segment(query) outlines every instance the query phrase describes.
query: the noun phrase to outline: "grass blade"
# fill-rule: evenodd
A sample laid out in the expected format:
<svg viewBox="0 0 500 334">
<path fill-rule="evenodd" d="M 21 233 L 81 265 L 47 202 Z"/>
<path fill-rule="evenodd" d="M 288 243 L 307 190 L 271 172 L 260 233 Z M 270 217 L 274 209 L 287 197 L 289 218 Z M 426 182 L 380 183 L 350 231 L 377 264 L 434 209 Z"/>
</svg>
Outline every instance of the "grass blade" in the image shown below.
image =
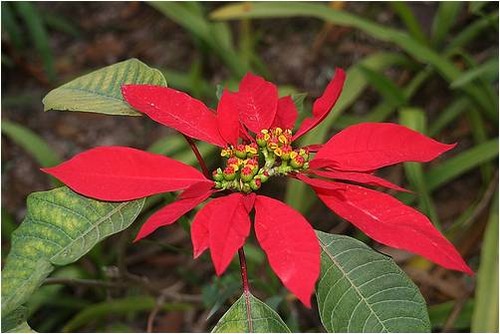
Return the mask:
<svg viewBox="0 0 500 334">
<path fill-rule="evenodd" d="M 226 32 L 222 32 L 220 24 L 215 24 L 208 21 L 203 15 L 200 10 L 183 4 L 185 3 L 152 1 L 148 3 L 153 7 L 170 19 L 180 25 L 207 44 L 222 60 L 231 70 L 236 77 L 241 77 L 246 73 L 248 69 L 238 56 L 237 52 L 227 43 L 228 27 L 223 28 Z"/>
<path fill-rule="evenodd" d="M 446 55 L 452 54 L 454 52 L 458 49 L 463 47 L 470 42 L 477 38 L 480 34 L 484 33 L 484 29 L 490 28 L 495 29 L 498 25 L 499 13 L 497 11 L 480 18 L 468 25 L 455 36 L 450 42 L 447 48 Z"/>
<path fill-rule="evenodd" d="M 36 49 L 42 60 L 45 71 L 49 80 L 50 81 L 54 81 L 56 75 L 53 55 L 50 46 L 48 35 L 40 15 L 33 5 L 29 2 L 25 1 L 26 2 L 19 2 L 15 3 L 16 9 L 18 13 L 23 19 L 25 23 Z"/>
<path fill-rule="evenodd" d="M 428 215 L 434 225 L 441 230 L 441 226 L 434 202 L 433 201 L 427 185 L 422 164 L 414 162 L 406 162 L 404 166 L 406 177 L 409 181 L 412 187 L 418 193 L 419 207 L 426 215 Z M 400 124 L 424 134 L 426 133 L 426 117 L 424 112 L 419 109 L 407 108 L 400 111 Z"/>
<path fill-rule="evenodd" d="M 495 138 L 484 143 L 473 147 L 429 170 L 426 177 L 428 186 L 430 191 L 434 190 L 463 174 L 494 158 L 498 157 L 499 149 L 498 138 Z"/>
<path fill-rule="evenodd" d="M 451 83 L 450 88 L 454 89 L 462 87 L 470 82 L 479 78 L 491 81 L 498 78 L 499 64 L 499 58 L 493 58 L 488 61 L 465 72 L 455 80 Z"/>
<path fill-rule="evenodd" d="M 431 39 L 433 47 L 436 47 L 443 43 L 450 30 L 457 20 L 457 17 L 461 9 L 463 4 L 457 1 L 446 1 L 440 3 L 432 25 Z"/>
<path fill-rule="evenodd" d="M 407 104 L 406 96 L 403 90 L 399 87 L 392 81 L 383 74 L 365 67 L 361 66 L 360 68 L 363 73 L 371 86 L 375 88 L 383 98 L 384 102 L 394 107 L 403 106 Z"/>
<path fill-rule="evenodd" d="M 10 121 L 2 120 L 1 125 L 1 132 L 18 145 L 34 158 L 41 167 L 47 167 L 59 164 L 62 160 L 58 154 L 49 146 L 45 140 L 26 127 Z"/>
<path fill-rule="evenodd" d="M 427 44 L 427 38 L 415 16 L 413 14 L 411 9 L 406 2 L 399 1 L 389 2 L 389 4 L 394 11 L 399 17 L 405 25 L 409 31 L 410 35 L 418 41 L 424 44 Z"/>
<path fill-rule="evenodd" d="M 456 99 L 445 108 L 432 123 L 429 128 L 428 132 L 430 137 L 434 137 L 438 134 L 460 115 L 467 110 L 470 106 L 468 99 L 463 97 L 461 97 Z"/>
<path fill-rule="evenodd" d="M 9 36 L 9 40 L 14 46 L 18 50 L 22 49 L 26 42 L 20 28 L 18 23 L 16 20 L 14 13 L 12 9 L 12 3 L 8 2 L 1 2 L 1 17 L 2 33 L 5 31 Z M 4 54 L 1 58 L 3 59 Z"/>
<path fill-rule="evenodd" d="M 488 224 L 484 233 L 484 237 L 481 254 L 480 268 L 479 269 L 476 289 L 475 302 L 471 330 L 474 332 L 498 332 L 499 326 L 499 320 L 498 316 L 499 308 L 499 301 L 498 297 L 499 289 L 499 247 L 498 234 L 499 236 L 498 190 L 493 200 Z"/>
</svg>

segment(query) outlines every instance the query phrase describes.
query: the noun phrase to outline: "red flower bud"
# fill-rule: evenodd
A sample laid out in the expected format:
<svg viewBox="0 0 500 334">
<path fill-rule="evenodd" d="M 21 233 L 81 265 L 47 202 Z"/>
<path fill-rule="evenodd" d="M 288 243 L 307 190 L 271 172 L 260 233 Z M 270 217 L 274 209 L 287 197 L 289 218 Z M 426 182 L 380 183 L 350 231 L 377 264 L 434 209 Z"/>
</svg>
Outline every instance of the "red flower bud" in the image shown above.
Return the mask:
<svg viewBox="0 0 500 334">
<path fill-rule="evenodd" d="M 221 169 L 222 168 L 218 168 L 218 169 L 213 171 L 212 176 L 213 174 L 213 179 L 216 181 L 222 181 L 224 178 L 223 173 Z"/>
<path fill-rule="evenodd" d="M 289 160 L 290 158 L 290 154 L 292 151 L 292 147 L 290 145 L 286 145 L 281 148 L 282 153 L 281 158 L 281 159 L 285 160 Z"/>
<path fill-rule="evenodd" d="M 230 166 L 228 166 L 224 169 L 223 173 L 224 179 L 228 181 L 231 181 L 235 179 L 236 175 L 236 173 L 234 167 Z"/>
<path fill-rule="evenodd" d="M 256 191 L 257 190 L 261 187 L 262 182 L 260 178 L 257 177 L 254 179 L 249 183 L 252 190 Z"/>
<path fill-rule="evenodd" d="M 268 171 L 264 171 L 259 177 L 260 177 L 261 182 L 265 182 L 269 179 L 269 175 Z"/>
<path fill-rule="evenodd" d="M 245 182 L 249 182 L 253 177 L 255 175 L 254 173 L 254 169 L 250 166 L 247 165 L 241 169 L 241 180 Z"/>
<path fill-rule="evenodd" d="M 228 159 L 227 164 L 228 165 L 239 165 L 240 163 L 239 159 L 235 157 L 232 157 Z"/>
<path fill-rule="evenodd" d="M 301 168 L 304 166 L 305 160 L 302 156 L 298 155 L 297 155 L 291 160 L 290 164 L 292 167 L 296 169 Z"/>
<path fill-rule="evenodd" d="M 247 153 L 246 150 L 245 145 L 241 144 L 239 144 L 235 147 L 234 151 L 235 155 L 239 158 L 244 159 L 247 157 Z"/>
</svg>

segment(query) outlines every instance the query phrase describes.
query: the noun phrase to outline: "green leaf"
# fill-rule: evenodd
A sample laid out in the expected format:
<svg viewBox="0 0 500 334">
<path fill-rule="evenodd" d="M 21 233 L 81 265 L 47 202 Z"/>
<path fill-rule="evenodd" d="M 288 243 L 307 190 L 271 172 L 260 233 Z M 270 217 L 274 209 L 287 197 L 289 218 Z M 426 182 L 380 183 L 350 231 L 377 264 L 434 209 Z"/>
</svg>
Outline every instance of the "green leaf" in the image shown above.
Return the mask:
<svg viewBox="0 0 500 334">
<path fill-rule="evenodd" d="M 165 155 L 168 156 L 172 156 L 182 151 L 186 151 L 190 149 L 184 137 L 180 135 L 174 135 L 170 134 L 157 140 L 147 148 L 147 151 L 152 153 Z"/>
<path fill-rule="evenodd" d="M 24 322 L 13 328 L 9 330 L 5 332 L 9 333 L 37 333 L 26 323 L 28 322 Z"/>
<path fill-rule="evenodd" d="M 48 27 L 65 33 L 71 35 L 72 37 L 79 38 L 81 34 L 78 28 L 71 22 L 69 17 L 68 19 L 61 15 L 48 12 L 42 12 L 41 14 L 43 20 Z"/>
<path fill-rule="evenodd" d="M 423 213 L 429 216 L 433 224 L 439 229 L 441 229 L 441 225 L 439 219 L 432 197 L 427 186 L 423 167 L 422 163 L 414 162 L 408 162 L 404 164 L 405 175 L 412 187 L 418 193 L 419 207 Z M 426 116 L 423 110 L 415 108 L 405 108 L 400 111 L 400 124 L 426 135 L 427 121 Z"/>
<path fill-rule="evenodd" d="M 449 159 L 430 169 L 426 176 L 427 181 L 426 182 L 430 192 L 436 189 L 466 172 L 467 172 L 488 161 L 497 157 L 499 152 L 498 138 L 496 138 L 475 146 L 465 151 L 454 157 Z"/>
<path fill-rule="evenodd" d="M 9 40 L 18 51 L 24 47 L 25 43 L 24 36 L 18 23 L 16 20 L 15 15 L 11 7 L 14 4 L 7 2 L 1 2 L 1 19 L 2 33 L 4 33 L 4 29 L 8 36 L 9 36 Z M 2 62 L 5 55 L 2 53 Z"/>
<path fill-rule="evenodd" d="M 332 125 L 336 129 L 341 130 L 349 126 L 363 122 L 382 122 L 387 120 L 396 109 L 396 105 L 387 104 L 385 100 L 381 100 L 378 105 L 374 107 L 372 111 L 367 114 L 359 116 L 357 115 L 341 115 L 337 121 Z M 423 83 L 429 78 L 432 73 L 432 68 L 427 67 L 415 75 L 412 79 L 402 90 L 405 100 L 408 101 L 418 90 Z"/>
<path fill-rule="evenodd" d="M 27 200 L 27 211 L 26 218 L 20 226 L 12 235 L 12 246 L 2 273 L 2 314 L 6 315 L 28 300 L 31 295 L 54 269 L 54 265 L 65 265 L 77 260 L 87 253 L 98 242 L 109 236 L 125 229 L 134 221 L 140 212 L 144 203 L 144 199 L 128 202 L 101 202 L 78 195 L 65 186 L 49 191 L 32 193 Z"/>
<path fill-rule="evenodd" d="M 223 316 L 212 330 L 213 333 L 227 333 L 231 332 L 246 333 L 259 333 L 290 332 L 290 330 L 276 312 L 271 308 L 251 294 L 246 295 L 244 293 L 230 308 Z"/>
<path fill-rule="evenodd" d="M 479 18 L 475 21 L 467 25 L 457 33 L 453 40 L 448 43 L 446 55 L 451 54 L 458 49 L 464 47 L 468 43 L 475 40 L 485 29 L 490 28 L 497 33 L 498 28 L 498 19 L 499 15 L 498 10 L 487 15 L 483 16 Z"/>
<path fill-rule="evenodd" d="M 477 15 L 481 15 L 483 13 L 481 12 L 484 6 L 485 7 L 490 2 L 486 1 L 473 1 L 475 2 L 470 2 L 468 5 L 468 10 L 472 13 Z"/>
<path fill-rule="evenodd" d="M 24 324 L 28 314 L 28 310 L 26 306 L 21 306 L 5 316 L 3 315 L 2 314 L 1 325 L 1 332 L 5 333 L 3 332 L 15 331 L 15 328 Z"/>
<path fill-rule="evenodd" d="M 479 78 L 484 80 L 485 76 L 488 80 L 493 80 L 498 77 L 499 65 L 499 58 L 492 58 L 486 62 L 465 72 L 455 80 L 451 83 L 450 88 L 454 89 L 462 87 L 470 82 Z"/>
<path fill-rule="evenodd" d="M 407 28 L 412 37 L 422 43 L 427 43 L 427 38 L 421 27 L 419 23 L 408 4 L 401 1 L 396 1 L 388 3 L 395 12 L 400 18 Z"/>
<path fill-rule="evenodd" d="M 463 4 L 457 1 L 447 1 L 440 3 L 432 25 L 432 43 L 434 46 L 438 46 L 442 44 L 449 32 L 451 28 L 457 21 L 457 17 L 463 5 Z"/>
<path fill-rule="evenodd" d="M 24 21 L 36 50 L 38 55 L 41 57 L 45 71 L 48 77 L 49 81 L 53 81 L 56 75 L 54 63 L 54 58 L 50 47 L 49 38 L 43 22 L 39 13 L 34 6 L 34 5 L 27 1 L 19 2 L 14 4 L 17 11 Z"/>
<path fill-rule="evenodd" d="M 206 97 L 210 98 L 215 97 L 214 92 L 215 92 L 211 85 L 204 78 L 200 76 L 196 77 L 195 85 L 193 82 L 196 66 L 193 65 L 199 64 L 194 62 L 190 72 L 186 73 L 170 70 L 172 69 L 162 69 L 162 73 L 163 73 L 165 77 L 169 78 L 169 86 L 171 87 L 188 93 L 194 97 L 199 98 Z"/>
<path fill-rule="evenodd" d="M 403 106 L 408 103 L 404 91 L 388 78 L 383 74 L 365 67 L 361 66 L 360 68 L 363 74 L 371 86 L 375 88 L 384 99 L 384 102 L 393 106 Z"/>
<path fill-rule="evenodd" d="M 49 146 L 45 140 L 26 127 L 16 123 L 5 120 L 2 120 L 1 125 L 1 132 L 18 145 L 20 146 L 31 155 L 32 155 L 40 166 L 45 167 L 53 166 L 59 164 L 62 160 L 58 154 Z"/>
<path fill-rule="evenodd" d="M 442 328 L 445 324 L 455 306 L 456 301 L 450 301 L 439 304 L 430 306 L 428 310 L 429 312 L 429 316 L 433 329 Z M 469 329 L 473 310 L 474 303 L 474 299 L 469 299 L 465 302 L 464 306 L 453 324 L 453 330 L 456 331 Z"/>
<path fill-rule="evenodd" d="M 475 303 L 472 321 L 472 332 L 498 332 L 499 326 L 499 320 L 498 316 L 499 308 L 499 301 L 498 297 L 499 287 L 499 230 L 498 191 L 493 199 L 488 224 L 484 234 L 484 238 L 482 247 L 480 265 L 477 277 L 477 281 L 475 299 Z"/>
<path fill-rule="evenodd" d="M 295 93 L 290 95 L 297 109 L 299 115 L 304 115 L 304 102 L 308 94 L 306 93 Z"/>
<path fill-rule="evenodd" d="M 443 109 L 429 127 L 428 135 L 431 137 L 435 137 L 461 114 L 471 106 L 467 98 L 463 97 L 460 97 L 453 100 L 447 107 Z"/>
<path fill-rule="evenodd" d="M 223 26 L 219 23 L 210 22 L 203 14 L 200 9 L 189 5 L 189 3 L 166 2 L 156 1 L 149 2 L 149 5 L 156 9 L 164 15 L 181 26 L 209 46 L 228 67 L 236 77 L 241 77 L 247 72 L 248 68 L 240 58 L 237 52 L 227 41 L 231 38 L 228 35 L 230 31 L 226 24 Z"/>
<path fill-rule="evenodd" d="M 485 125 L 485 121 L 482 114 L 474 107 L 470 108 L 466 111 L 467 119 L 471 131 L 476 145 L 480 145 L 488 141 L 489 137 L 487 128 Z M 494 166 L 492 162 L 486 162 L 480 166 L 481 171 L 483 180 L 485 184 L 489 183 L 494 171 Z"/>
<path fill-rule="evenodd" d="M 132 109 L 123 99 L 121 91 L 121 86 L 125 84 L 146 84 L 166 86 L 166 81 L 162 73 L 158 70 L 149 67 L 137 59 L 130 59 L 103 68 L 77 78 L 49 92 L 42 101 L 44 105 L 44 111 L 56 110 L 65 111 L 91 112 L 112 115 L 140 116 L 141 114 Z"/>
<path fill-rule="evenodd" d="M 321 272 L 316 291 L 320 316 L 323 324 L 328 332 L 430 332 L 430 324 L 425 301 L 417 287 L 395 263 L 391 258 L 373 250 L 363 243 L 350 237 L 316 231 L 321 247 Z"/>
</svg>

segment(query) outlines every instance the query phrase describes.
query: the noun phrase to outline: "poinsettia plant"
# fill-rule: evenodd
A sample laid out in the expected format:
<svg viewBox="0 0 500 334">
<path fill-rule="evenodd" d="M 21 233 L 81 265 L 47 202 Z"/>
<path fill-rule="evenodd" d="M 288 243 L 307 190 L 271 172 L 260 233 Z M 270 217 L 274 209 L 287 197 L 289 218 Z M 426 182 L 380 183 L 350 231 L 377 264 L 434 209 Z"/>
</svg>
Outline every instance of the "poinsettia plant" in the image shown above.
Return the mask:
<svg viewBox="0 0 500 334">
<path fill-rule="evenodd" d="M 294 177 L 310 185 L 325 204 L 338 215 L 351 222 L 376 241 L 421 255 L 447 268 L 472 273 L 455 248 L 440 233 L 424 215 L 390 196 L 365 187 L 378 186 L 403 191 L 405 190 L 372 174 L 379 168 L 406 161 L 427 162 L 456 146 L 437 142 L 403 126 L 387 123 L 365 123 L 349 127 L 331 138 L 326 144 L 294 149 L 294 142 L 321 122 L 330 112 L 341 93 L 345 77 L 344 70 L 338 69 L 325 91 L 313 104 L 312 117 L 305 119 L 293 133 L 298 113 L 291 96 L 279 97 L 277 86 L 249 72 L 242 80 L 236 93 L 224 90 L 215 113 L 200 101 L 172 88 L 149 85 L 123 85 L 122 92 L 127 104 L 157 122 L 180 132 L 187 137 L 208 142 L 221 148 L 221 156 L 227 158 L 226 164 L 209 175 L 201 157 L 204 175 L 192 167 L 166 157 L 126 147 L 99 147 L 82 153 L 55 167 L 43 169 L 78 193 L 104 201 L 126 201 L 165 192 L 182 190 L 178 200 L 155 213 L 143 225 L 135 240 L 144 238 L 162 226 L 169 225 L 213 195 L 218 195 L 198 212 L 192 223 L 191 232 L 195 258 L 208 248 L 217 274 L 221 275 L 244 244 L 251 229 L 250 213 L 255 210 L 254 230 L 260 245 L 267 255 L 271 267 L 286 287 L 308 307 L 320 269 L 320 248 L 312 227 L 298 212 L 278 200 L 257 193 L 261 185 L 273 177 L 283 176 Z"/>
<path fill-rule="evenodd" d="M 97 147 L 81 153 L 67 161 L 43 171 L 55 177 L 77 193 L 99 201 L 125 202 L 167 192 L 181 191 L 176 201 L 158 210 L 142 225 L 135 241 L 143 239 L 162 227 L 172 224 L 202 203 L 206 202 L 195 215 L 191 227 L 191 235 L 194 259 L 209 249 L 216 275 L 222 275 L 238 252 L 247 307 L 252 305 L 243 247 L 251 232 L 252 222 L 257 241 L 267 256 L 269 264 L 286 288 L 307 307 L 311 307 L 311 299 L 321 273 L 324 282 L 329 270 L 322 262 L 336 264 L 341 254 L 329 254 L 333 241 L 327 244 L 300 213 L 278 199 L 258 193 L 262 185 L 280 177 L 289 177 L 302 181 L 311 187 L 322 202 L 337 215 L 353 224 L 377 242 L 420 255 L 446 268 L 472 274 L 471 270 L 451 243 L 436 229 L 426 216 L 389 195 L 372 188 L 384 188 L 402 192 L 408 191 L 374 174 L 378 169 L 403 162 L 429 162 L 456 145 L 441 143 L 400 125 L 389 123 L 364 123 L 351 126 L 334 135 L 327 142 L 300 147 L 297 140 L 310 131 L 326 118 L 341 95 L 346 75 L 342 69 L 337 69 L 322 95 L 313 102 L 312 114 L 297 125 L 298 110 L 291 96 L 279 97 L 277 86 L 250 72 L 242 79 L 236 92 L 224 90 L 215 111 L 183 92 L 161 85 L 124 83 L 120 85 L 122 99 L 134 110 L 165 126 L 176 130 L 185 136 L 198 160 L 202 171 L 168 157 L 128 147 L 116 146 Z M 194 140 L 200 140 L 219 147 L 223 163 L 210 173 Z M 352 271 L 374 262 L 387 260 L 379 259 L 356 266 Z M 352 283 L 349 274 L 339 266 L 341 273 Z M 413 316 L 401 316 L 394 319 L 417 318 Z M 361 286 L 355 289 L 362 298 Z M 366 279 L 366 285 L 378 278 Z M 338 281 L 327 286 L 331 290 Z M 324 299 L 318 294 L 319 304 Z M 362 328 L 369 323 L 370 315 Z"/>
</svg>

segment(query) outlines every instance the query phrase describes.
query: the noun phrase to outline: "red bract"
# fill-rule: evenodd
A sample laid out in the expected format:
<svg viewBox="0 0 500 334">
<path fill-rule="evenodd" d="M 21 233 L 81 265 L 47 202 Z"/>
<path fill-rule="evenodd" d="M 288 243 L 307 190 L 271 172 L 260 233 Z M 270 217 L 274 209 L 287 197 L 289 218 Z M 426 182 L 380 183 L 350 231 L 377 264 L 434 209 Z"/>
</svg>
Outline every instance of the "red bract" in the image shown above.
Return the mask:
<svg viewBox="0 0 500 334">
<path fill-rule="evenodd" d="M 292 148 L 293 141 L 315 127 L 329 114 L 340 95 L 345 78 L 344 72 L 338 68 L 325 91 L 313 104 L 313 116 L 304 120 L 293 136 L 292 129 L 298 114 L 295 105 L 290 96 L 279 98 L 276 86 L 253 74 L 246 74 L 237 92 L 224 91 L 215 113 L 201 102 L 183 93 L 170 88 L 145 85 L 123 85 L 123 95 L 130 105 L 159 123 L 175 129 L 188 137 L 203 140 L 223 148 L 220 154 L 226 159 L 226 165 L 214 171 L 212 181 L 193 168 L 165 157 L 122 147 L 102 147 L 87 151 L 60 165 L 44 171 L 58 178 L 74 190 L 87 196 L 110 201 L 130 200 L 164 192 L 183 190 L 177 201 L 156 212 L 142 226 L 136 240 L 144 238 L 160 227 L 171 224 L 216 192 L 224 196 L 213 199 L 195 215 L 191 231 L 195 259 L 208 249 L 218 276 L 226 270 L 238 249 L 243 246 L 250 232 L 251 224 L 249 214 L 255 209 L 254 227 L 257 239 L 267 256 L 271 267 L 286 287 L 308 307 L 319 274 L 320 262 L 319 244 L 312 228 L 300 214 L 283 203 L 265 196 L 257 196 L 253 193 L 272 176 L 292 176 L 310 185 L 329 208 L 379 242 L 421 255 L 447 268 L 472 273 L 457 251 L 433 226 L 425 216 L 387 195 L 365 187 L 378 186 L 402 191 L 406 190 L 374 175 L 375 169 L 406 161 L 427 162 L 455 146 L 443 144 L 399 125 L 384 123 L 365 123 L 349 127 L 333 137 L 324 145 L 318 144 L 299 149 Z"/>
<path fill-rule="evenodd" d="M 74 190 L 86 196 L 109 201 L 127 201 L 160 193 L 185 189 L 198 183 L 211 183 L 196 169 L 170 158 L 127 147 L 110 146 L 94 148 L 79 154 L 71 159 L 55 167 L 41 169 L 57 178 Z"/>
</svg>

